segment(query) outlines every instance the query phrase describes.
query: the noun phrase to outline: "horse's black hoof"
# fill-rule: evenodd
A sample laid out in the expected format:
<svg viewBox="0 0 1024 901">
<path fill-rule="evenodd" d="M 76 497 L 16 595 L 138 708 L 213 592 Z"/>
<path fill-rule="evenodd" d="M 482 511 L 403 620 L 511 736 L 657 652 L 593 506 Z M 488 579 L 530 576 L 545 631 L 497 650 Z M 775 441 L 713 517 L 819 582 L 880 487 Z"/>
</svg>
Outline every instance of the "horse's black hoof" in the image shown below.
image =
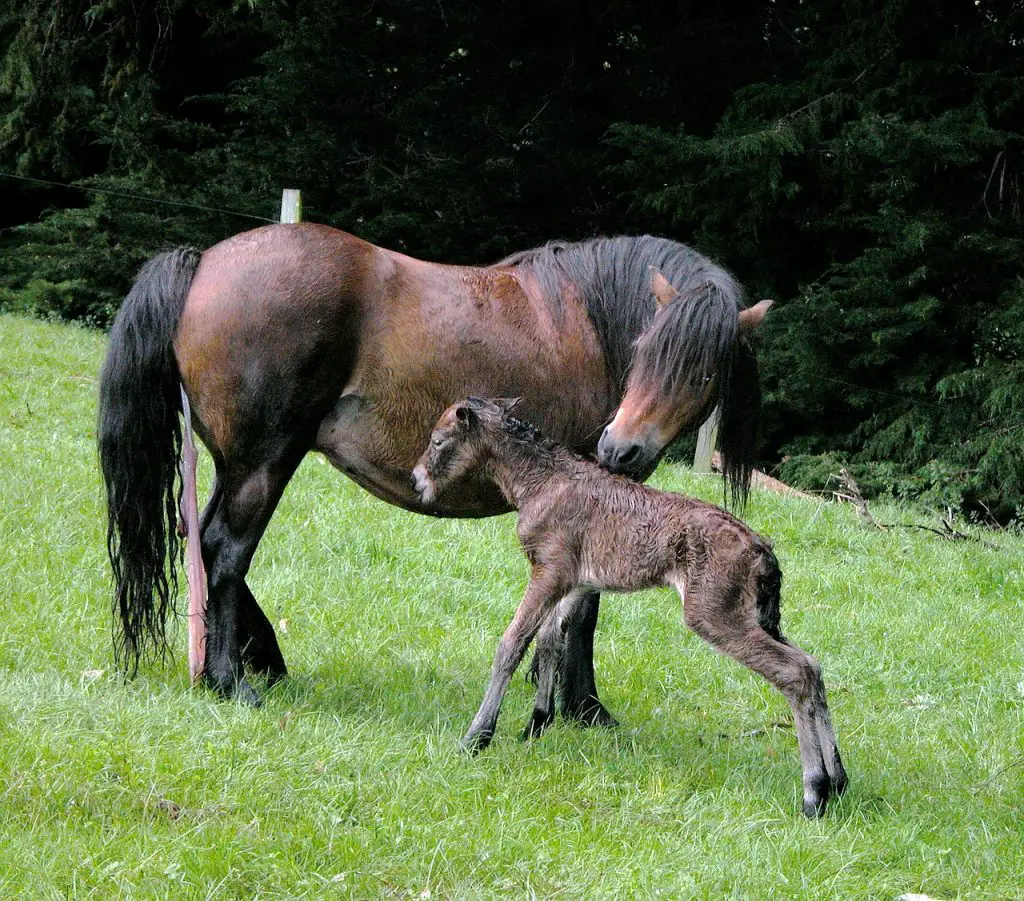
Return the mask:
<svg viewBox="0 0 1024 901">
<path fill-rule="evenodd" d="M 823 817 L 826 809 L 827 803 L 827 799 L 809 800 L 805 799 L 803 803 L 803 815 L 809 819 L 817 819 Z"/>
<path fill-rule="evenodd" d="M 265 680 L 268 688 L 277 684 L 286 678 L 288 674 L 287 668 L 283 667 L 279 668 L 275 667 L 261 670 L 255 670 L 256 673 L 262 676 Z"/>
<path fill-rule="evenodd" d="M 257 709 L 262 706 L 262 700 L 260 696 L 249 684 L 244 678 L 236 686 L 233 695 L 235 700 L 247 706 Z"/>
<path fill-rule="evenodd" d="M 251 672 L 265 679 L 268 684 L 273 684 L 287 675 L 287 667 L 278 649 L 267 649 L 263 647 L 250 647 L 245 650 L 243 657 L 244 662 Z"/>
<path fill-rule="evenodd" d="M 523 741 L 529 741 L 540 737 L 552 723 L 554 719 L 553 713 L 549 711 L 547 712 L 535 709 L 523 732 L 522 737 Z"/>
<path fill-rule="evenodd" d="M 616 727 L 620 724 L 597 699 L 592 697 L 580 703 L 569 705 L 562 711 L 565 719 L 582 728 L 598 727 L 611 728 Z"/>
</svg>

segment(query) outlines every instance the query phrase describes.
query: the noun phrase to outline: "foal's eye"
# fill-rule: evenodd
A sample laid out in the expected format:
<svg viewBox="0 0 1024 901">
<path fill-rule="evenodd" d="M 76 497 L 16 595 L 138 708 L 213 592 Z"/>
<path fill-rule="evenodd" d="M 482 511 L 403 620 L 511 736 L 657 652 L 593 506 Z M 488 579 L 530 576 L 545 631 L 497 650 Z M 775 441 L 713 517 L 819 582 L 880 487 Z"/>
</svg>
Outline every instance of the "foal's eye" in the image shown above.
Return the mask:
<svg viewBox="0 0 1024 901">
<path fill-rule="evenodd" d="M 439 437 L 434 437 L 431 441 L 432 446 L 436 448 L 441 447 L 444 443 L 444 439 Z"/>
</svg>

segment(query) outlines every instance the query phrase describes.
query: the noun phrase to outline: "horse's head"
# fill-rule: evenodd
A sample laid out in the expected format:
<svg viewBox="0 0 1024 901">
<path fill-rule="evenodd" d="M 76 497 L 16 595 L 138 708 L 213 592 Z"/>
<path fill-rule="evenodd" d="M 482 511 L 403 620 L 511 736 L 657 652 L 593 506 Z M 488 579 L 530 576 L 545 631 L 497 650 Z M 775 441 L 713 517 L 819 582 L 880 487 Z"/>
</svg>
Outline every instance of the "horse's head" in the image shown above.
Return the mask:
<svg viewBox="0 0 1024 901">
<path fill-rule="evenodd" d="M 447 487 L 478 468 L 488 455 L 488 436 L 501 427 L 504 418 L 520 400 L 500 398 L 488 400 L 472 397 L 454 404 L 445 410 L 432 432 L 428 446 L 412 472 L 414 487 L 424 504 L 432 504 Z"/>
<path fill-rule="evenodd" d="M 643 479 L 654 469 L 663 451 L 686 429 L 702 425 L 719 402 L 723 404 L 726 419 L 738 409 L 754 406 L 737 402 L 737 391 L 756 391 L 756 369 L 753 385 L 741 375 L 753 362 L 752 352 L 746 345 L 746 336 L 762 322 L 773 301 L 764 300 L 749 309 L 740 310 L 709 302 L 716 285 L 703 283 L 683 292 L 677 291 L 659 271 L 653 268 L 651 288 L 657 304 L 653 320 L 636 341 L 623 399 L 598 443 L 598 460 L 606 469 Z M 739 432 L 736 422 L 730 421 L 726 428 Z M 723 452 L 730 450 L 723 442 Z"/>
</svg>

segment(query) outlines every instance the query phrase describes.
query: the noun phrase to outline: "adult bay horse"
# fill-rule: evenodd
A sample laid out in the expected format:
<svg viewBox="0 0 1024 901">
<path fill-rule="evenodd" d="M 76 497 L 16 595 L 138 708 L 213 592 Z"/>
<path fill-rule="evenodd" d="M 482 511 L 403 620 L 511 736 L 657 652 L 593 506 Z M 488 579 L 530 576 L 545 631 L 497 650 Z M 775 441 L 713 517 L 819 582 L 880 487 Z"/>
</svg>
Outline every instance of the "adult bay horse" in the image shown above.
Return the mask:
<svg viewBox="0 0 1024 901">
<path fill-rule="evenodd" d="M 115 320 L 101 377 L 98 440 L 108 504 L 108 550 L 114 575 L 117 660 L 133 672 L 149 649 L 165 650 L 165 621 L 176 594 L 176 473 L 181 445 L 179 382 L 189 397 L 194 428 L 215 461 L 215 487 L 201 518 L 201 543 L 208 581 L 205 681 L 221 694 L 259 703 L 245 668 L 274 680 L 287 672 L 274 630 L 244 581 L 254 553 L 289 480 L 308 451 L 317 450 L 365 489 L 391 504 L 430 515 L 476 517 L 505 513 L 509 508 L 492 485 L 472 482 L 438 508 L 422 506 L 410 474 L 440 412 L 466 394 L 523 396 L 522 413 L 569 447 L 637 480 L 648 477 L 665 449 L 683 429 L 702 423 L 716 403 L 721 407 L 720 445 L 734 499 L 744 498 L 753 464 L 760 407 L 758 368 L 746 334 L 763 317 L 764 303 L 744 311 L 739 287 L 728 273 L 683 244 L 647 236 L 548 244 L 483 268 L 433 264 L 386 250 L 324 225 L 272 225 L 234 236 L 204 251 L 177 248 L 146 263 Z M 614 723 L 598 699 L 591 662 L 599 596 L 593 593 L 574 606 L 580 613 L 566 626 L 559 704 L 564 715 L 588 723 Z M 658 282 L 661 310 L 652 293 L 652 266 L 676 288 Z"/>
</svg>

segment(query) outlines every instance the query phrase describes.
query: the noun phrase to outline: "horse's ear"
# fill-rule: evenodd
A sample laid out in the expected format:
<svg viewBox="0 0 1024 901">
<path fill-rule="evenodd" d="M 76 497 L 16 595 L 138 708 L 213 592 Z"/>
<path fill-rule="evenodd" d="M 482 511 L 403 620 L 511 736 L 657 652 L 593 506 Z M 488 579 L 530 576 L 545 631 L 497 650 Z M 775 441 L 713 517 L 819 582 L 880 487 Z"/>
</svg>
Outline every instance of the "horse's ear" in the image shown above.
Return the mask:
<svg viewBox="0 0 1024 901">
<path fill-rule="evenodd" d="M 665 276 L 655 267 L 651 266 L 651 289 L 659 308 L 663 308 L 670 303 L 678 296 L 678 292 L 671 284 Z"/>
<path fill-rule="evenodd" d="M 456 419 L 465 426 L 472 426 L 478 421 L 478 415 L 471 407 L 466 404 L 462 404 L 456 408 L 455 413 Z"/>
<path fill-rule="evenodd" d="M 522 400 L 522 397 L 516 397 L 514 398 L 494 398 L 493 403 L 502 409 L 505 414 L 508 414 L 518 406 Z"/>
<path fill-rule="evenodd" d="M 775 302 L 770 299 L 763 299 L 754 306 L 744 310 L 739 313 L 739 324 L 742 331 L 749 333 L 759 326 L 763 321 L 766 315 Z"/>
</svg>

